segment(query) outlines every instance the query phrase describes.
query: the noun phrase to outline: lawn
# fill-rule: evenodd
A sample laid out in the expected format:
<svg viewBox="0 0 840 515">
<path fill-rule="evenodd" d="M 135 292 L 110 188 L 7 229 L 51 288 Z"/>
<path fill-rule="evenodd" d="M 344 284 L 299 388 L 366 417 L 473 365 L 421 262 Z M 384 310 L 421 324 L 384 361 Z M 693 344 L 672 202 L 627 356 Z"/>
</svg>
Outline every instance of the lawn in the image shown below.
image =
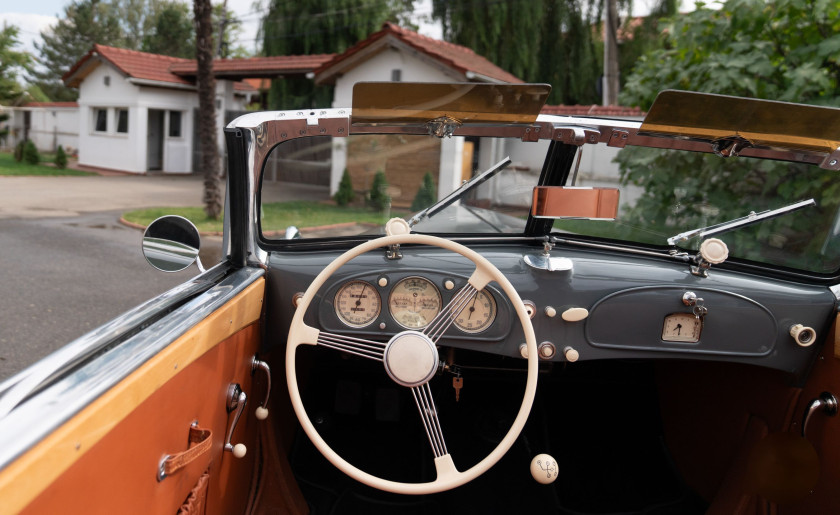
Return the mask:
<svg viewBox="0 0 840 515">
<path fill-rule="evenodd" d="M 23 162 L 17 162 L 14 158 L 12 153 L 8 152 L 0 152 L 0 176 L 60 176 L 73 175 L 77 176 L 86 175 L 96 175 L 91 173 L 67 168 L 63 169 L 59 169 L 53 166 L 47 166 L 43 164 L 33 165 Z"/>
<path fill-rule="evenodd" d="M 388 219 L 381 214 L 361 207 L 342 207 L 332 204 L 310 201 L 288 201 L 290 202 L 267 203 L 262 206 L 262 228 L 263 232 L 283 231 L 292 224 L 300 229 L 344 223 L 361 223 L 384 224 Z M 222 220 L 211 220 L 206 217 L 202 207 L 187 207 L 185 208 L 155 208 L 132 211 L 124 214 L 123 219 L 139 225 L 146 226 L 157 218 L 168 214 L 182 216 L 192 221 L 201 232 L 222 232 Z M 391 213 L 390 216 L 398 216 L 402 213 Z"/>
</svg>

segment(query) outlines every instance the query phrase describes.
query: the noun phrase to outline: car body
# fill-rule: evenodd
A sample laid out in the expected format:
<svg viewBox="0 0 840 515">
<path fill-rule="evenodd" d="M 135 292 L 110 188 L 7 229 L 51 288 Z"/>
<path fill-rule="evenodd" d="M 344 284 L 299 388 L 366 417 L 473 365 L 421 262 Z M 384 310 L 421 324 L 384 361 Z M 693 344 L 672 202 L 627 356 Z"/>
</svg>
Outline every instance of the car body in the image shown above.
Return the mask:
<svg viewBox="0 0 840 515">
<path fill-rule="evenodd" d="M 549 87 L 545 85 L 357 83 L 352 108 L 250 113 L 235 120 L 225 130 L 229 158 L 223 262 L 81 338 L 0 385 L 0 497 L 7 512 L 164 513 L 519 513 L 532 510 L 562 513 L 829 513 L 840 507 L 840 465 L 832 458 L 840 441 L 836 397 L 840 379 L 835 321 L 840 293 L 840 180 L 840 110 L 677 91 L 662 92 L 644 120 L 540 115 Z M 145 240 L 153 261 L 187 265 L 196 251 L 193 237 L 166 237 L 179 231 L 157 230 Z"/>
</svg>

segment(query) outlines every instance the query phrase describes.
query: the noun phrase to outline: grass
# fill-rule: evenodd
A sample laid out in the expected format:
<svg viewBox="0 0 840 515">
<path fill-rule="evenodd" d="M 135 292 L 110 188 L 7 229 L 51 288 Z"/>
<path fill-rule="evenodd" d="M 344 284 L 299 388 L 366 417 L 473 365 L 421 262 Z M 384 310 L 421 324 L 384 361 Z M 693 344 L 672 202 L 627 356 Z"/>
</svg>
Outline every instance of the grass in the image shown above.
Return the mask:
<svg viewBox="0 0 840 515">
<path fill-rule="evenodd" d="M 47 166 L 43 164 L 33 165 L 23 162 L 17 162 L 14 158 L 12 153 L 8 152 L 0 152 L 0 176 L 64 176 L 71 175 L 75 176 L 90 175 L 96 175 L 91 173 L 67 168 L 63 169 L 59 169 L 53 166 Z"/>
<path fill-rule="evenodd" d="M 283 231 L 290 225 L 294 225 L 300 229 L 344 223 L 359 223 L 384 224 L 389 217 L 360 207 L 340 207 L 335 205 L 311 201 L 288 201 L 290 202 L 267 203 L 262 206 L 262 232 Z M 183 208 L 154 208 L 137 210 L 125 213 L 122 217 L 127 221 L 145 226 L 157 218 L 168 214 L 182 216 L 192 221 L 201 232 L 222 232 L 222 220 L 209 220 L 201 207 L 185 207 Z M 391 213 L 390 216 L 399 216 L 404 213 Z"/>
</svg>

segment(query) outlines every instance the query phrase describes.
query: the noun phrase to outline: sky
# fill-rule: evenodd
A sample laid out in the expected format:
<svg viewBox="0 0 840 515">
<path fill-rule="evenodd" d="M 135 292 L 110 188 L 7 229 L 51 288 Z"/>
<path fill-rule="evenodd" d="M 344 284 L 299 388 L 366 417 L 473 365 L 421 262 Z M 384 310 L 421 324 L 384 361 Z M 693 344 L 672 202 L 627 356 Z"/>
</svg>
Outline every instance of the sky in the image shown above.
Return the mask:
<svg viewBox="0 0 840 515">
<path fill-rule="evenodd" d="M 19 39 L 23 48 L 35 54 L 34 41 L 40 41 L 40 32 L 46 29 L 57 21 L 59 15 L 63 15 L 65 5 L 69 4 L 72 0 L 0 0 L 0 25 L 4 22 L 14 25 L 20 28 Z M 243 24 L 243 31 L 237 43 L 252 52 L 256 51 L 259 22 L 267 10 L 267 0 L 227 0 L 228 7 L 239 17 Z M 419 32 L 432 37 L 441 38 L 441 31 L 440 26 L 422 23 Z M 416 15 L 420 16 L 429 15 L 431 11 L 431 0 L 417 1 Z"/>
</svg>

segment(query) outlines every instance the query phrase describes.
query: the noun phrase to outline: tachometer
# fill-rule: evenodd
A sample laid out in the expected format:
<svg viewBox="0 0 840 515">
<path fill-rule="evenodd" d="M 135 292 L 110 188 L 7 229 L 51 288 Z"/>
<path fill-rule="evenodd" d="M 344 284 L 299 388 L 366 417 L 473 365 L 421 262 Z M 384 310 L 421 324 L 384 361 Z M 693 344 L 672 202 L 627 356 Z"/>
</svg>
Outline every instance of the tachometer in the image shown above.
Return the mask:
<svg viewBox="0 0 840 515">
<path fill-rule="evenodd" d="M 421 277 L 408 277 L 397 282 L 392 289 L 389 299 L 389 309 L 392 316 L 397 323 L 406 329 L 420 329 L 426 327 L 441 310 L 441 296 L 438 290 L 431 281 Z"/>
<path fill-rule="evenodd" d="M 335 296 L 335 310 L 340 319 L 350 327 L 364 327 L 373 322 L 380 313 L 381 301 L 379 294 L 371 284 L 363 281 L 351 281 L 341 287 Z"/>
<path fill-rule="evenodd" d="M 473 334 L 482 332 L 487 329 L 494 320 L 496 316 L 496 302 L 490 293 L 484 290 L 478 292 L 475 296 L 461 311 L 455 318 L 454 323 L 461 331 Z"/>
</svg>

